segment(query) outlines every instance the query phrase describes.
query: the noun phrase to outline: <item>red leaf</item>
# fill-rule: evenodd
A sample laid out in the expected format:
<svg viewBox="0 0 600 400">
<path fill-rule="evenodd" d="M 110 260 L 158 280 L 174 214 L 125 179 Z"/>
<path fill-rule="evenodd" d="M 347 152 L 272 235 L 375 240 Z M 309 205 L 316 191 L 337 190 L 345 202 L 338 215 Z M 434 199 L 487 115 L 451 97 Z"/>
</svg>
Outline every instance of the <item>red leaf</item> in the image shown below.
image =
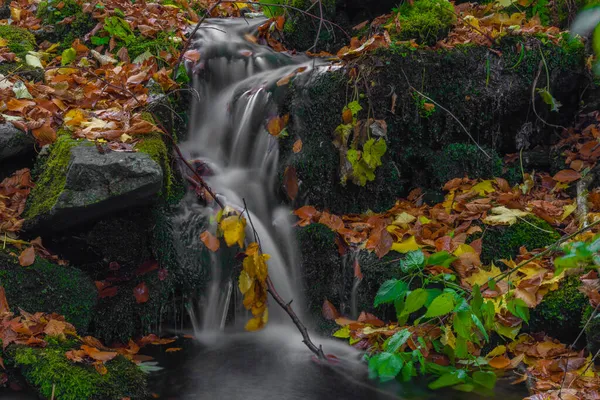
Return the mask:
<svg viewBox="0 0 600 400">
<path fill-rule="evenodd" d="M 35 261 L 35 253 L 34 248 L 35 247 L 31 246 L 27 248 L 20 254 L 19 259 L 19 261 L 20 265 L 25 267 L 28 266 L 32 265 Z"/>
<path fill-rule="evenodd" d="M 357 256 L 354 260 L 354 277 L 360 280 L 364 279 L 363 278 L 363 275 L 361 271 L 359 261 L 358 263 L 358 258 Z"/>
<path fill-rule="evenodd" d="M 296 171 L 294 167 L 289 166 L 285 168 L 284 177 L 284 187 L 286 191 L 288 198 L 293 201 L 297 197 L 298 193 L 298 180 Z"/>
<path fill-rule="evenodd" d="M 330 320 L 334 320 L 340 317 L 340 314 L 333 304 L 329 301 L 325 300 L 322 307 L 322 315 L 325 319 Z"/>
<path fill-rule="evenodd" d="M 149 291 L 144 281 L 137 286 L 133 289 L 133 294 L 136 299 L 136 301 L 138 304 L 147 302 L 149 299 Z"/>
<path fill-rule="evenodd" d="M 7 301 L 4 287 L 0 285 L 0 314 L 2 313 L 6 313 L 10 312 L 10 308 Z"/>
<path fill-rule="evenodd" d="M 141 276 L 145 274 L 154 270 L 158 269 L 158 262 L 155 260 L 151 260 L 144 261 L 136 270 L 136 275 Z"/>
</svg>

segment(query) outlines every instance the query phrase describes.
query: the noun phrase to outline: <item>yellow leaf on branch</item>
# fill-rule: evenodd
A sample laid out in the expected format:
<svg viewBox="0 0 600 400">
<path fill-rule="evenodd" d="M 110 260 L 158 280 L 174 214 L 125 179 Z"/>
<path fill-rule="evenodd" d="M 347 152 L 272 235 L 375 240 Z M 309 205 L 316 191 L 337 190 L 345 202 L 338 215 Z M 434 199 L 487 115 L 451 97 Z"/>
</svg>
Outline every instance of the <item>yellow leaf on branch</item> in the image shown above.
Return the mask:
<svg viewBox="0 0 600 400">
<path fill-rule="evenodd" d="M 262 254 L 258 243 L 251 243 L 247 248 L 245 253 L 246 255 L 243 262 L 243 268 L 239 278 L 239 286 L 240 290 L 244 296 L 243 303 L 244 307 L 252 312 L 253 317 L 246 325 L 246 330 L 253 331 L 261 329 L 268 322 L 267 295 L 267 285 L 268 269 L 267 262 L 270 257 L 268 254 Z"/>
<path fill-rule="evenodd" d="M 231 215 L 221 220 L 220 224 L 220 228 L 223 232 L 224 238 L 226 243 L 228 247 L 230 247 L 237 243 L 239 247 L 243 247 L 245 237 L 245 233 L 246 219 L 238 215 Z"/>
</svg>

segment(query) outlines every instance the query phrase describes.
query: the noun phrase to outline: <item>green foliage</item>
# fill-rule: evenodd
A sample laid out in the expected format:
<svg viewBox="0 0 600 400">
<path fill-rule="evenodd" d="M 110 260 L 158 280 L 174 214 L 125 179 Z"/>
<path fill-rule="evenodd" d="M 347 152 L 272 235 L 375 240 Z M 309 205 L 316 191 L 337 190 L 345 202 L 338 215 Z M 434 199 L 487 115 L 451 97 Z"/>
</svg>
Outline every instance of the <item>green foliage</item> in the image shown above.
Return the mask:
<svg viewBox="0 0 600 400">
<path fill-rule="evenodd" d="M 381 159 L 387 150 L 387 145 L 384 139 L 380 138 L 376 140 L 371 137 L 364 145 L 362 151 L 354 149 L 349 149 L 347 153 L 347 158 L 352 167 L 352 172 L 353 182 L 361 186 L 365 186 L 368 181 L 373 181 L 375 178 L 375 170 L 377 167 L 382 165 Z"/>
<path fill-rule="evenodd" d="M 52 26 L 57 39 L 61 42 L 60 50 L 64 50 L 70 47 L 75 39 L 83 40 L 83 37 L 93 29 L 97 22 L 92 18 L 91 14 L 83 12 L 80 4 L 75 0 L 49 0 L 40 2 L 38 8 L 37 15 L 42 21 L 44 25 Z M 74 20 L 67 24 L 59 24 L 64 18 L 75 16 Z"/>
<path fill-rule="evenodd" d="M 490 160 L 475 144 L 467 143 L 454 143 L 447 146 L 438 153 L 431 161 L 431 170 L 435 183 L 439 186 L 441 186 L 450 180 L 456 178 L 468 177 L 474 179 L 478 178 L 483 179 L 493 178 L 502 174 L 502 161 L 496 151 L 488 148 L 483 149 L 491 156 Z"/>
<path fill-rule="evenodd" d="M 556 274 L 560 274 L 564 269 L 583 268 L 598 268 L 600 265 L 600 235 L 597 235 L 594 239 L 588 242 L 575 242 L 566 244 L 563 249 L 565 254 L 561 257 L 557 258 L 554 262 L 556 269 Z"/>
<path fill-rule="evenodd" d="M 529 326 L 530 331 L 535 332 L 544 331 L 549 335 L 562 341 L 570 343 L 575 339 L 579 331 L 579 324 L 585 309 L 588 304 L 588 301 L 585 295 L 579 291 L 581 283 L 577 276 L 570 276 L 560 282 L 558 289 L 550 292 L 545 295 L 542 302 L 534 309 L 531 312 L 531 318 Z"/>
<path fill-rule="evenodd" d="M 399 39 L 404 40 L 414 39 L 419 43 L 432 45 L 447 34 L 455 20 L 454 10 L 452 4 L 446 0 L 417 0 L 412 3 L 408 2 L 404 2 L 398 9 L 398 18 L 401 28 L 397 35 Z"/>
<path fill-rule="evenodd" d="M 147 52 L 160 59 L 160 53 L 163 51 L 171 52 L 178 50 L 182 47 L 182 43 L 181 39 L 168 32 L 161 32 L 157 34 L 156 38 L 148 38 L 141 35 L 137 35 L 134 40 L 126 44 L 127 49 L 130 57 L 133 60 Z M 187 77 L 187 72 L 184 73 L 185 77 Z"/>
<path fill-rule="evenodd" d="M 78 269 L 72 267 L 58 266 L 38 257 L 32 266 L 25 268 L 20 266 L 17 259 L 0 252 L 0 285 L 4 286 L 9 306 L 15 311 L 22 309 L 28 312 L 55 312 L 61 314 L 81 332 L 86 332 L 89 324 L 96 301 L 96 289 L 91 279 Z"/>
<path fill-rule="evenodd" d="M 36 42 L 35 37 L 26 29 L 25 29 L 11 25 L 0 25 L 0 38 L 5 39 L 8 43 L 8 48 L 18 56 L 23 59 L 28 52 L 34 50 Z"/>
<path fill-rule="evenodd" d="M 142 139 L 135 147 L 141 152 L 148 154 L 163 170 L 164 183 L 161 193 L 164 197 L 169 197 L 171 194 L 173 186 L 173 173 L 166 145 L 160 132 L 156 132 L 144 135 Z"/>
<path fill-rule="evenodd" d="M 427 103 L 427 99 L 416 92 L 413 93 L 413 98 L 419 114 L 423 118 L 429 118 L 436 110 L 435 105 L 431 103 Z"/>
<path fill-rule="evenodd" d="M 471 297 L 448 276 L 432 276 L 425 273 L 424 268 L 428 265 L 440 265 L 451 260 L 452 256 L 445 252 L 439 252 L 426 257 L 420 250 L 408 253 L 399 268 L 409 273 L 400 279 L 391 279 L 383 283 L 375 299 L 375 306 L 392 302 L 395 306 L 399 326 L 406 324 L 409 318 L 415 318 L 414 325 L 431 320 L 440 320 L 444 321 L 442 338 L 433 340 L 433 347 L 449 357 L 450 365 L 443 367 L 425 360 L 422 352 L 427 346 L 424 337 L 416 336 L 409 326 L 397 332 L 383 343 L 381 352 L 367 356 L 371 378 L 377 378 L 382 382 L 394 379 L 408 381 L 418 374 L 424 375 L 431 374 L 438 377 L 429 386 L 432 390 L 450 386 L 458 390 L 484 392 L 494 387 L 496 379 L 493 372 L 486 370 L 485 362 L 481 362 L 479 370 L 471 371 L 457 361 L 472 358 L 467 351 L 467 342 L 478 344 L 489 341 L 489 333 L 494 327 L 494 304 L 490 300 L 484 301 L 478 286 L 473 287 L 473 292 Z M 414 351 L 404 345 L 410 338 L 418 347 Z M 348 337 L 349 333 L 342 329 L 335 333 L 339 337 Z M 410 290 L 414 281 L 420 281 L 415 290 Z M 513 306 L 522 307 L 517 301 Z"/>
<path fill-rule="evenodd" d="M 106 17 L 104 23 L 104 30 L 111 36 L 122 41 L 127 45 L 131 43 L 136 40 L 135 35 L 128 22 L 122 18 L 117 16 Z"/>
<path fill-rule="evenodd" d="M 31 219 L 49 212 L 56 203 L 60 194 L 64 189 L 66 182 L 66 173 L 71 157 L 71 149 L 78 145 L 94 145 L 90 143 L 79 142 L 73 139 L 68 131 L 63 130 L 59 130 L 57 141 L 50 147 L 50 154 L 46 160 L 40 161 L 41 165 L 37 166 L 36 170 L 40 175 L 34 177 L 36 185 L 32 190 L 27 202 L 27 207 L 24 214 L 25 219 Z"/>
<path fill-rule="evenodd" d="M 495 227 L 487 229 L 483 237 L 481 260 L 486 263 L 494 262 L 501 259 L 509 259 L 515 257 L 518 253 L 521 246 L 523 246 L 528 250 L 545 247 L 554 243 L 560 239 L 560 235 L 546 221 L 534 216 L 527 216 L 512 226 L 504 227 Z"/>
<path fill-rule="evenodd" d="M 14 363 L 21 368 L 23 374 L 29 383 L 38 389 L 41 395 L 49 399 L 54 393 L 54 398 L 58 400 L 119 400 L 125 397 L 129 397 L 133 399 L 144 399 L 148 394 L 145 374 L 133 363 L 120 355 L 105 364 L 108 371 L 107 375 L 100 375 L 92 366 L 77 363 L 73 363 L 66 358 L 65 352 L 71 349 L 73 342 L 51 343 L 46 348 L 35 348 L 19 346 L 12 350 L 14 354 Z"/>
</svg>

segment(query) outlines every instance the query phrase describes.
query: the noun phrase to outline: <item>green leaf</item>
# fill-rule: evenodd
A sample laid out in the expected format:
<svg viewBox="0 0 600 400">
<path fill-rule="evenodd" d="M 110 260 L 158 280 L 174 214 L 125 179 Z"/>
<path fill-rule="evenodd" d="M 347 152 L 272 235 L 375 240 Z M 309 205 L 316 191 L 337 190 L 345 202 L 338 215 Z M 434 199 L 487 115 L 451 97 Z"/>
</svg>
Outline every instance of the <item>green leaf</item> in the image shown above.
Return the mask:
<svg viewBox="0 0 600 400">
<path fill-rule="evenodd" d="M 402 368 L 404 363 L 400 355 L 387 352 L 383 352 L 372 357 L 369 361 L 369 370 L 376 371 L 379 378 L 382 382 L 388 381 L 394 379 L 400 372 Z"/>
<path fill-rule="evenodd" d="M 414 362 L 412 361 L 407 361 L 401 371 L 402 379 L 402 381 L 407 382 L 411 380 L 415 375 L 416 377 L 416 370 L 414 366 Z"/>
<path fill-rule="evenodd" d="M 64 66 L 69 64 L 75 60 L 77 55 L 75 49 L 71 47 L 67 49 L 62 52 L 61 64 Z"/>
<path fill-rule="evenodd" d="M 405 344 L 407 340 L 411 337 L 411 333 L 408 329 L 404 329 L 395 333 L 387 342 L 386 351 L 391 353 L 395 353 L 401 346 Z"/>
<path fill-rule="evenodd" d="M 352 113 L 353 117 L 354 117 L 363 109 L 361 105 L 360 105 L 358 101 L 354 101 L 350 103 L 343 109 L 349 109 Z"/>
<path fill-rule="evenodd" d="M 110 41 L 110 37 L 106 37 L 92 36 L 91 39 L 90 38 L 92 44 L 96 46 L 105 45 L 109 43 Z"/>
<path fill-rule="evenodd" d="M 474 382 L 484 387 L 489 389 L 493 389 L 497 380 L 497 376 L 491 371 L 475 371 L 472 376 Z"/>
<path fill-rule="evenodd" d="M 465 371 L 461 369 L 454 371 L 445 374 L 441 376 L 436 380 L 428 385 L 430 389 L 437 389 L 450 386 L 453 386 L 464 382 L 467 377 L 467 375 Z"/>
<path fill-rule="evenodd" d="M 446 292 L 442 294 L 435 298 L 429 306 L 425 317 L 430 318 L 439 316 L 444 315 L 452 311 L 454 307 L 454 294 Z"/>
<path fill-rule="evenodd" d="M 554 98 L 550 92 L 545 88 L 539 89 L 541 88 L 535 89 L 542 99 L 544 103 L 548 104 L 550 107 L 551 111 L 558 112 L 560 107 L 562 106 L 562 104 Z"/>
<path fill-rule="evenodd" d="M 435 253 L 428 257 L 427 261 L 427 265 L 437 265 L 447 267 L 454 261 L 458 258 L 453 256 L 453 255 L 446 251 L 441 251 Z"/>
<path fill-rule="evenodd" d="M 488 334 L 481 321 L 475 314 L 471 313 L 471 318 L 477 328 L 480 330 L 484 337 L 487 343 L 488 341 L 489 343 L 489 338 Z"/>
<path fill-rule="evenodd" d="M 387 150 L 387 145 L 384 139 L 381 138 L 376 141 L 372 137 L 364 144 L 363 149 L 362 158 L 368 166 L 374 170 L 377 167 L 382 165 L 381 159 Z"/>
<path fill-rule="evenodd" d="M 472 289 L 472 294 L 473 298 L 470 305 L 472 310 L 479 317 L 481 317 L 481 309 L 483 305 L 483 297 L 482 297 L 479 285 L 475 284 Z"/>
<path fill-rule="evenodd" d="M 469 355 L 469 353 L 467 345 L 467 341 L 468 340 L 463 337 L 458 336 L 456 340 L 455 355 L 456 357 L 461 358 L 467 358 Z"/>
<path fill-rule="evenodd" d="M 491 278 L 487 281 L 489 289 L 495 291 L 496 289 L 496 283 L 495 279 Z"/>
<path fill-rule="evenodd" d="M 507 302 L 507 309 L 514 315 L 520 318 L 527 323 L 528 323 L 530 317 L 530 313 L 529 308 L 525 302 L 521 299 L 516 298 Z"/>
<path fill-rule="evenodd" d="M 494 328 L 495 308 L 494 304 L 490 299 L 483 304 L 482 309 L 482 314 L 484 326 L 487 330 L 490 330 Z"/>
<path fill-rule="evenodd" d="M 348 326 L 343 326 L 345 327 L 341 328 L 335 332 L 333 334 L 334 337 L 341 338 L 349 338 L 350 336 L 350 330 Z"/>
<path fill-rule="evenodd" d="M 394 302 L 398 298 L 405 295 L 408 289 L 407 283 L 403 281 L 395 279 L 390 279 L 392 280 L 385 281 L 381 286 L 375 298 L 374 305 L 376 307 L 381 304 Z"/>
<path fill-rule="evenodd" d="M 471 333 L 472 321 L 470 317 L 471 313 L 470 311 L 460 311 L 455 314 L 453 320 L 453 327 L 455 332 L 457 336 L 465 339 L 469 339 L 471 337 Z"/>
<path fill-rule="evenodd" d="M 403 313 L 409 314 L 420 309 L 420 308 L 424 306 L 428 298 L 428 294 L 426 290 L 421 288 L 419 288 L 411 292 L 410 292 L 406 298 L 406 300 Z"/>
<path fill-rule="evenodd" d="M 407 253 L 405 259 L 401 260 L 399 264 L 401 269 L 404 273 L 408 273 L 416 269 L 419 269 L 424 266 L 425 262 L 425 256 L 421 250 L 417 250 L 415 251 L 411 251 Z"/>
</svg>

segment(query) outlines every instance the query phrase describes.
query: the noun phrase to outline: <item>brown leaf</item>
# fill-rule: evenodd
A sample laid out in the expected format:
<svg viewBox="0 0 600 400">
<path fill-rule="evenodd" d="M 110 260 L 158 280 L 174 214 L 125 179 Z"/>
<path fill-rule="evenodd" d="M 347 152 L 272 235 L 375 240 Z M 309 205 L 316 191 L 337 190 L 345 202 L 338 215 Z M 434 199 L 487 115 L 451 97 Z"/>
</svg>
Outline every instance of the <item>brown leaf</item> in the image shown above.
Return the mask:
<svg viewBox="0 0 600 400">
<path fill-rule="evenodd" d="M 358 259 L 358 257 L 355 257 L 354 262 L 354 277 L 360 280 L 362 280 L 363 279 L 363 275 L 361 271 L 360 266 Z"/>
<path fill-rule="evenodd" d="M 133 294 L 136 299 L 136 301 L 138 304 L 147 302 L 149 299 L 149 292 L 148 288 L 145 283 L 146 282 L 142 282 L 133 289 Z"/>
<path fill-rule="evenodd" d="M 174 347 L 172 348 L 168 348 L 164 351 L 167 353 L 176 352 L 182 350 L 182 348 L 178 348 Z"/>
<path fill-rule="evenodd" d="M 205 245 L 208 249 L 214 252 L 218 251 L 220 247 L 220 242 L 218 238 L 208 231 L 203 231 L 200 236 L 201 240 Z"/>
<path fill-rule="evenodd" d="M 298 194 L 298 180 L 296 170 L 293 166 L 287 166 L 284 172 L 283 182 L 286 193 L 289 199 L 293 201 L 295 200 Z"/>
<path fill-rule="evenodd" d="M 344 124 L 351 124 L 353 120 L 352 110 L 351 110 L 348 108 L 347 108 L 343 111 L 342 115 L 342 119 Z"/>
<path fill-rule="evenodd" d="M 66 327 L 66 323 L 64 321 L 60 321 L 55 319 L 51 319 L 46 325 L 44 329 L 44 333 L 50 336 L 56 336 L 63 335 Z"/>
<path fill-rule="evenodd" d="M 91 358 L 97 361 L 105 362 L 111 360 L 119 354 L 117 352 L 113 352 L 101 351 L 94 347 L 86 345 L 81 345 L 81 349 Z"/>
<path fill-rule="evenodd" d="M 581 174 L 578 172 L 574 170 L 570 169 L 566 169 L 566 170 L 559 171 L 558 173 L 554 175 L 553 179 L 556 181 L 563 183 L 569 183 L 577 180 L 581 178 Z"/>
<path fill-rule="evenodd" d="M 327 212 L 323 212 L 318 222 L 330 228 L 331 230 L 336 231 L 344 227 L 344 224 L 342 219 L 338 216 Z"/>
<path fill-rule="evenodd" d="M 197 50 L 189 50 L 184 53 L 183 57 L 188 60 L 191 61 L 195 62 L 199 61 L 201 56 L 199 51 Z"/>
<path fill-rule="evenodd" d="M 340 317 L 340 314 L 333 304 L 328 300 L 326 299 L 323 304 L 322 309 L 322 316 L 327 320 L 335 320 Z"/>
<path fill-rule="evenodd" d="M 0 286 L 0 314 L 6 313 L 10 313 L 10 308 L 6 297 L 5 290 L 3 286 Z"/>
<path fill-rule="evenodd" d="M 20 265 L 25 267 L 28 266 L 32 265 L 35 261 L 35 253 L 34 248 L 35 247 L 31 246 L 27 248 L 20 254 L 19 259 L 19 261 Z"/>
</svg>

